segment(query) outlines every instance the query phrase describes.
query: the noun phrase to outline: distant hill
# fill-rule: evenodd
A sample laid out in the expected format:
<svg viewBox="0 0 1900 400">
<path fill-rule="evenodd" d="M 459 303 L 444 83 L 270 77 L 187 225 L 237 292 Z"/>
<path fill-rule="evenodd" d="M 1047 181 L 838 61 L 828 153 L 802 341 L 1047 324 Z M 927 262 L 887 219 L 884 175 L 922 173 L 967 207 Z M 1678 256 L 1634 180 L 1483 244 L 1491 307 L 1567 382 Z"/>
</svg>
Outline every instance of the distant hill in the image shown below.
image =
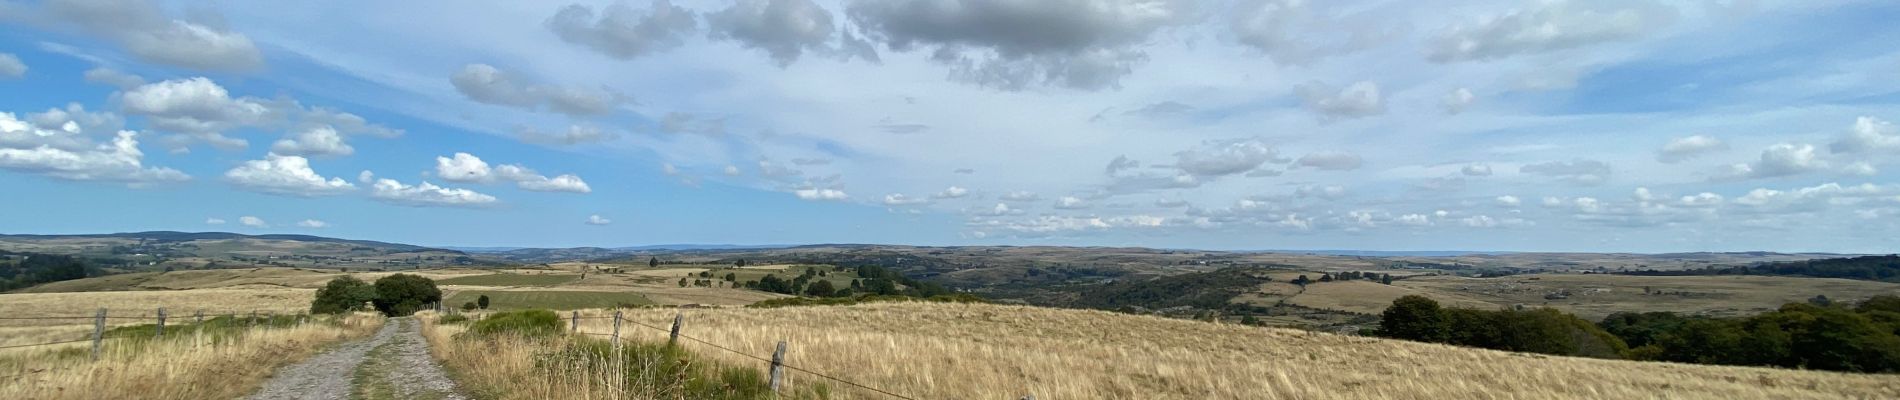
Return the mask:
<svg viewBox="0 0 1900 400">
<path fill-rule="evenodd" d="M 446 250 L 438 248 L 376 241 L 344 239 L 307 235 L 287 234 L 274 234 L 250 235 L 226 232 L 189 232 L 167 231 L 139 232 L 98 234 L 50 235 L 22 234 L 0 234 L 0 240 L 47 240 L 70 239 L 102 239 L 106 238 L 139 239 L 162 242 L 183 242 L 201 240 L 216 240 L 249 239 L 336 243 L 403 251 Z"/>
<path fill-rule="evenodd" d="M 131 272 L 152 270 L 241 268 L 267 266 L 317 268 L 359 268 L 391 270 L 446 266 L 471 266 L 498 265 L 494 261 L 479 259 L 460 251 L 405 244 L 304 235 L 278 234 L 252 235 L 224 232 L 193 232 L 154 231 L 122 233 L 58 235 L 18 234 L 0 235 L 0 250 L 28 253 L 73 255 L 85 258 L 109 272 Z"/>
</svg>

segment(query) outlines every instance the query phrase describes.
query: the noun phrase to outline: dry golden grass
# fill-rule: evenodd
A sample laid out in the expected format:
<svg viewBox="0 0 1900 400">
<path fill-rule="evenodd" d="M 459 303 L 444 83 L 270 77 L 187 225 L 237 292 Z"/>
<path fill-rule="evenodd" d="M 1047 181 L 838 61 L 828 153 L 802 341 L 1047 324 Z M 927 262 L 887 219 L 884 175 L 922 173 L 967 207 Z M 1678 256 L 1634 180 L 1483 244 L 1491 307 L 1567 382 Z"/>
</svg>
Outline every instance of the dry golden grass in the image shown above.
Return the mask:
<svg viewBox="0 0 1900 400">
<path fill-rule="evenodd" d="M 787 363 L 918 398 L 1013 399 L 1032 394 L 1041 399 L 1558 399 L 1783 399 L 1900 398 L 1900 380 L 1896 376 L 1553 357 L 1290 330 L 1219 324 L 1092 311 L 980 304 L 884 303 L 857 306 L 687 310 L 684 334 L 767 358 L 778 340 L 790 342 Z M 728 363 L 765 368 L 764 363 L 688 341 L 689 351 Z M 677 311 L 665 309 L 627 310 L 629 321 L 666 328 Z M 624 335 L 634 340 L 663 341 L 666 333 L 624 324 Z M 829 382 L 841 398 L 878 399 L 882 396 Z M 812 375 L 790 371 L 789 383 L 799 386 L 828 382 Z M 583 320 L 584 331 L 611 331 L 610 320 Z M 445 358 L 488 356 L 498 350 L 474 347 L 468 355 Z M 570 392 L 544 392 L 525 397 L 565 397 Z M 507 376 L 475 376 L 476 380 L 503 379 Z M 599 310 L 585 315 L 611 315 Z"/>
<path fill-rule="evenodd" d="M 1428 292 L 1436 299 L 1455 298 L 1478 300 L 1504 307 L 1519 304 L 1535 307 L 1552 307 L 1593 321 L 1618 311 L 1644 312 L 1663 311 L 1730 316 L 1752 315 L 1774 310 L 1787 303 L 1802 302 L 1817 295 L 1825 295 L 1837 302 L 1859 301 L 1877 295 L 1900 292 L 1900 284 L 1870 281 L 1822 278 L 1757 276 L 1637 276 L 1594 274 L 1534 274 L 1491 278 L 1465 278 L 1450 276 L 1419 277 L 1395 281 L 1395 285 L 1410 289 Z M 1545 300 L 1544 295 L 1558 291 L 1570 293 L 1567 299 Z M 1645 295 L 1644 288 L 1671 294 Z"/>
<path fill-rule="evenodd" d="M 160 340 L 134 339 L 114 339 L 104 343 L 100 361 L 89 360 L 88 342 L 65 348 L 38 347 L 0 356 L 0 399 L 214 399 L 235 398 L 254 391 L 277 367 L 316 353 L 328 344 L 368 335 L 380 326 L 382 318 L 367 313 L 337 319 L 335 324 L 316 322 L 293 327 L 272 329 L 258 328 L 227 336 L 195 335 L 189 330 L 174 331 L 171 338 Z"/>
<path fill-rule="evenodd" d="M 269 288 L 265 289 L 213 289 L 166 291 L 137 291 L 0 294 L 0 317 L 79 316 L 93 316 L 99 308 L 107 308 L 109 316 L 154 318 L 157 308 L 165 307 L 171 318 L 188 318 L 198 311 L 203 310 L 208 316 L 227 314 L 247 314 L 252 311 L 274 311 L 279 314 L 295 313 L 307 310 L 314 297 L 314 289 Z M 68 321 L 50 321 L 0 320 L 0 326 L 29 326 L 74 324 Z M 148 319 L 137 322 L 148 323 L 154 322 Z"/>
</svg>

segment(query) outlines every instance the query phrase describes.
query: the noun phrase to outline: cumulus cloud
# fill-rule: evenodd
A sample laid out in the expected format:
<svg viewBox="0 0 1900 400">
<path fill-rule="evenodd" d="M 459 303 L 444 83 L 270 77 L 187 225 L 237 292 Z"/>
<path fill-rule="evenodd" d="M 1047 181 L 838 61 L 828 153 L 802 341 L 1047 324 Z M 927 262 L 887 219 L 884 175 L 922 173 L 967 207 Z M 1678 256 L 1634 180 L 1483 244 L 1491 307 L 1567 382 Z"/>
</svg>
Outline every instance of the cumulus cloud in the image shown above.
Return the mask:
<svg viewBox="0 0 1900 400">
<path fill-rule="evenodd" d="M 24 76 L 28 70 L 28 66 L 21 61 L 16 55 L 9 53 L 0 53 L 0 79 L 9 79 L 20 78 Z"/>
<path fill-rule="evenodd" d="M 1447 114 L 1460 114 L 1476 102 L 1476 96 L 1467 88 L 1458 88 L 1445 96 L 1441 101 L 1441 106 Z"/>
<path fill-rule="evenodd" d="M 996 203 L 993 207 L 984 208 L 980 207 L 967 210 L 971 214 L 980 216 L 995 217 L 1023 214 L 1023 210 L 1010 207 L 1005 203 Z"/>
<path fill-rule="evenodd" d="M 1771 178 L 1797 175 L 1824 169 L 1828 167 L 1827 163 L 1817 158 L 1815 146 L 1806 144 L 1780 143 L 1769 147 L 1762 152 L 1759 159 L 1753 162 L 1733 164 L 1727 167 L 1725 171 L 1715 178 L 1719 179 L 1750 179 Z"/>
<path fill-rule="evenodd" d="M 736 41 L 745 47 L 765 51 L 781 67 L 790 65 L 808 51 L 823 55 L 834 55 L 842 58 L 861 57 L 868 61 L 878 62 L 878 56 L 870 44 L 847 31 L 835 29 L 832 13 L 809 0 L 740 0 L 723 10 L 706 15 L 712 38 Z M 835 37 L 838 44 L 832 44 Z"/>
<path fill-rule="evenodd" d="M 1830 145 L 1830 150 L 1834 153 L 1848 154 L 1881 151 L 1900 151 L 1900 129 L 1890 122 L 1875 118 L 1862 116 L 1858 118 L 1848 134 Z"/>
<path fill-rule="evenodd" d="M 449 78 L 452 86 L 469 99 L 486 104 L 515 107 L 530 110 L 548 110 L 572 116 L 595 116 L 609 114 L 619 105 L 627 101 L 624 95 L 609 90 L 559 86 L 527 82 L 509 73 L 487 64 L 469 64 Z"/>
<path fill-rule="evenodd" d="M 932 52 L 931 60 L 949 67 L 951 79 L 1003 90 L 1021 90 L 1038 84 L 1082 90 L 1096 90 L 1118 87 L 1120 79 L 1148 58 L 1140 46 L 1164 29 L 1192 20 L 1191 2 L 1178 1 L 1132 0 L 1089 0 L 1021 2 L 1010 0 L 892 0 L 884 1 L 851 1 L 845 13 L 870 39 L 900 52 L 923 48 Z"/>
<path fill-rule="evenodd" d="M 226 89 L 207 78 L 196 77 L 145 84 L 123 92 L 120 97 L 124 110 L 130 114 L 146 116 L 153 127 L 165 131 L 187 134 L 221 148 L 233 149 L 247 146 L 248 142 L 243 139 L 225 137 L 222 133 L 242 126 L 258 125 L 270 119 L 273 113 L 270 107 L 258 100 L 250 98 L 233 98 Z"/>
<path fill-rule="evenodd" d="M 354 190 L 355 186 L 341 178 L 326 178 L 314 171 L 305 157 L 268 154 L 264 160 L 248 160 L 223 174 L 226 181 L 241 189 L 268 194 L 308 197 L 342 194 Z"/>
<path fill-rule="evenodd" d="M 841 190 L 826 188 L 807 187 L 794 190 L 794 195 L 800 199 L 814 201 L 840 201 L 849 199 L 849 195 L 845 192 Z"/>
<path fill-rule="evenodd" d="M 723 168 L 723 173 L 728 176 L 738 176 L 742 174 L 742 171 L 735 165 L 728 165 Z"/>
<path fill-rule="evenodd" d="M 278 154 L 287 155 L 325 157 L 346 156 L 354 153 L 354 148 L 346 143 L 342 137 L 334 128 L 327 126 L 317 126 L 305 130 L 280 140 L 273 144 L 270 152 Z"/>
<path fill-rule="evenodd" d="M 697 29 L 697 21 L 693 13 L 666 0 L 654 0 L 646 10 L 636 9 L 622 2 L 607 6 L 598 13 L 591 7 L 579 4 L 567 5 L 544 22 L 544 26 L 565 42 L 584 47 L 616 59 L 628 60 L 652 54 L 679 46 L 685 36 Z"/>
<path fill-rule="evenodd" d="M 1542 53 L 1581 47 L 1601 43 L 1632 40 L 1669 25 L 1675 20 L 1676 10 L 1668 6 L 1645 0 L 1619 1 L 1587 1 L 1561 0 L 1535 3 L 1528 8 L 1515 10 L 1499 15 L 1486 16 L 1441 30 L 1431 41 L 1428 58 L 1436 62 L 1450 62 L 1499 59 L 1516 55 Z"/>
<path fill-rule="evenodd" d="M 1300 166 L 1333 171 L 1353 170 L 1359 168 L 1363 163 L 1362 158 L 1356 154 L 1338 151 L 1322 151 L 1308 154 L 1299 158 L 1295 163 Z"/>
<path fill-rule="evenodd" d="M 1028 202 L 1040 200 L 1040 196 L 1032 192 L 1024 191 L 1015 191 L 1000 196 L 999 200 L 1014 202 Z"/>
<path fill-rule="evenodd" d="M 297 226 L 305 228 L 319 229 L 327 227 L 328 223 L 324 221 L 312 219 L 306 219 L 297 223 Z"/>
<path fill-rule="evenodd" d="M 580 177 L 570 174 L 564 174 L 550 178 L 531 169 L 517 164 L 504 164 L 494 167 L 473 154 L 458 152 L 449 157 L 437 156 L 436 161 L 436 175 L 447 181 L 465 183 L 490 183 L 498 181 L 514 182 L 519 188 L 532 191 L 555 192 L 590 193 L 591 189 Z"/>
<path fill-rule="evenodd" d="M 252 216 L 241 216 L 239 219 L 239 223 L 247 227 L 260 228 L 265 228 L 269 226 L 267 222 L 258 217 Z"/>
<path fill-rule="evenodd" d="M 927 199 L 909 197 L 909 196 L 899 193 L 893 193 L 885 196 L 882 202 L 884 205 L 891 206 L 902 206 L 922 204 L 927 203 Z"/>
<path fill-rule="evenodd" d="M 612 219 L 605 218 L 597 214 L 589 216 L 584 222 L 589 225 L 594 225 L 598 226 L 603 225 L 607 225 L 612 223 Z"/>
<path fill-rule="evenodd" d="M 957 186 L 951 186 L 932 196 L 933 198 L 942 199 L 952 199 L 966 197 L 970 192 L 965 188 Z"/>
<path fill-rule="evenodd" d="M 1520 205 L 1521 201 L 1518 197 L 1510 195 L 1503 195 L 1495 198 L 1495 201 L 1500 205 L 1510 207 L 1515 207 Z"/>
<path fill-rule="evenodd" d="M 1228 17 L 1226 27 L 1237 43 L 1259 53 L 1280 64 L 1302 65 L 1330 56 L 1360 50 L 1372 44 L 1385 33 L 1334 15 L 1330 10 L 1316 10 L 1313 6 L 1327 6 L 1333 3 L 1296 0 L 1239 1 L 1231 10 L 1222 10 Z"/>
<path fill-rule="evenodd" d="M 1555 161 L 1525 165 L 1519 168 L 1520 173 L 1541 175 L 1555 178 L 1561 181 L 1581 185 L 1598 185 L 1608 180 L 1612 172 L 1611 166 L 1600 161 L 1581 159 L 1566 161 Z"/>
<path fill-rule="evenodd" d="M 1176 159 L 1175 167 L 1187 174 L 1210 177 L 1238 174 L 1254 170 L 1262 164 L 1278 158 L 1275 149 L 1258 138 L 1204 141 L 1199 147 L 1175 153 Z M 1117 168 L 1117 162 L 1131 168 L 1136 164 L 1123 158 L 1119 158 L 1110 164 L 1111 175 Z"/>
<path fill-rule="evenodd" d="M 497 203 L 498 198 L 468 189 L 442 187 L 424 181 L 412 186 L 390 179 L 378 179 L 371 189 L 371 199 L 393 204 L 416 207 L 483 207 Z"/>
<path fill-rule="evenodd" d="M 1729 149 L 1727 143 L 1708 135 L 1693 135 L 1673 139 L 1659 150 L 1657 160 L 1664 163 L 1678 163 L 1705 154 Z"/>
<path fill-rule="evenodd" d="M 94 144 L 89 135 L 92 130 L 110 130 L 120 123 L 114 115 L 89 113 L 75 106 L 64 110 L 52 109 L 45 113 L 33 114 L 23 121 L 11 113 L 0 113 L 0 169 L 37 174 L 65 180 L 118 182 L 134 185 L 142 185 L 190 180 L 189 176 L 175 169 L 145 166 L 135 131 L 120 131 L 107 143 Z"/>
<path fill-rule="evenodd" d="M 205 219 L 205 223 L 209 225 L 222 225 L 227 223 L 227 221 L 223 219 L 213 217 Z"/>
<path fill-rule="evenodd" d="M 1368 81 L 1360 81 L 1341 89 L 1336 89 L 1322 82 L 1314 82 L 1298 86 L 1297 91 L 1307 108 L 1319 114 L 1323 120 L 1349 119 L 1367 117 L 1384 113 L 1385 107 L 1378 84 Z"/>
<path fill-rule="evenodd" d="M 1053 207 L 1056 209 L 1065 210 L 1077 210 L 1088 209 L 1091 205 L 1083 199 L 1071 196 L 1063 196 L 1057 200 Z"/>
<path fill-rule="evenodd" d="M 53 20 L 114 42 L 139 59 L 150 62 L 200 70 L 231 71 L 255 70 L 265 62 L 256 46 L 247 36 L 209 25 L 166 17 L 157 5 L 145 0 L 53 0 L 43 4 L 46 16 Z"/>
</svg>

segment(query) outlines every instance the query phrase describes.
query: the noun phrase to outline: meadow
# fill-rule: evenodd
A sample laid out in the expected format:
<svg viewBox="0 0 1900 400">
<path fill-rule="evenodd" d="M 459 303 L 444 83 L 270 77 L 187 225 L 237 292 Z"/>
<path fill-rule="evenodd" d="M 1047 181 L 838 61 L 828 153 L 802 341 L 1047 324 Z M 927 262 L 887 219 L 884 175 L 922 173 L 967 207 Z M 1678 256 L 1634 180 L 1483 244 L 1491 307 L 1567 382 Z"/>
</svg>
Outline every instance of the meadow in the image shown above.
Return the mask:
<svg viewBox="0 0 1900 400">
<path fill-rule="evenodd" d="M 559 291 L 473 290 L 458 290 L 444 299 L 443 304 L 453 307 L 459 307 L 468 302 L 475 302 L 483 295 L 490 297 L 490 310 L 544 309 L 561 310 L 651 305 L 652 301 L 637 293 L 619 292 L 598 292 L 565 290 Z"/>
</svg>

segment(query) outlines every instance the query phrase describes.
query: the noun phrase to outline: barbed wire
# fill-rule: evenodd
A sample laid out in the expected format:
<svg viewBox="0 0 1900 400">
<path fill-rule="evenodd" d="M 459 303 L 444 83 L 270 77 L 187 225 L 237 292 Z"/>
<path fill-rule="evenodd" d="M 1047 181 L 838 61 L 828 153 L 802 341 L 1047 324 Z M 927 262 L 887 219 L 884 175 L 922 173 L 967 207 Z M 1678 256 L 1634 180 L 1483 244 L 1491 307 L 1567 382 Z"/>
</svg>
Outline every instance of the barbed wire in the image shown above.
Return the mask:
<svg viewBox="0 0 1900 400">
<path fill-rule="evenodd" d="M 93 341 L 94 340 L 89 338 L 87 339 L 53 342 L 32 344 L 0 346 L 0 349 L 8 349 L 41 346 L 72 343 L 87 342 Z"/>
</svg>

